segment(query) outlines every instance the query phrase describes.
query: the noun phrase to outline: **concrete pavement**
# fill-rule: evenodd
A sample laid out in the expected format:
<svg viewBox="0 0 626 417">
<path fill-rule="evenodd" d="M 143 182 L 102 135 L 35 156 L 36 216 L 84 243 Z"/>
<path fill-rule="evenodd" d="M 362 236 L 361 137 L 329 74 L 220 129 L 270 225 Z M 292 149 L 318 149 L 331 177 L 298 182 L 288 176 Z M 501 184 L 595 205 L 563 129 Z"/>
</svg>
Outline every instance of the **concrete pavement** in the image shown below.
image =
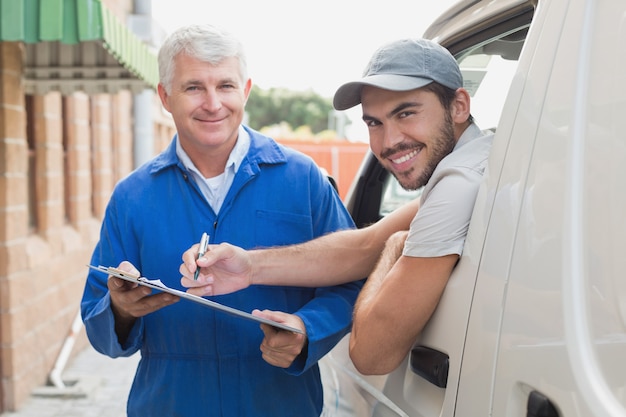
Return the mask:
<svg viewBox="0 0 626 417">
<path fill-rule="evenodd" d="M 100 354 L 92 348 L 88 347 L 77 355 L 64 371 L 62 377 L 66 387 L 60 388 L 49 386 L 43 386 L 35 389 L 30 397 L 17 412 L 8 412 L 0 414 L 1 417 L 126 417 L 126 402 L 128 394 L 140 355 L 136 354 L 129 358 L 121 358 L 113 359 Z"/>
<path fill-rule="evenodd" d="M 40 386 L 33 391 L 30 398 L 15 412 L 0 413 L 0 417 L 126 417 L 126 401 L 140 356 L 139 352 L 129 358 L 112 359 L 95 351 L 92 347 L 88 346 L 75 357 L 66 367 L 61 376 L 67 387 Z M 357 372 L 348 358 L 348 337 L 346 336 L 331 353 L 320 361 L 320 369 L 324 383 L 324 394 L 327 402 L 321 417 L 350 417 L 371 415 L 373 401 L 370 395 L 364 395 L 362 388 L 356 385 L 350 375 Z M 377 389 L 382 389 L 382 381 Z M 369 383 L 374 383 L 370 376 Z"/>
</svg>

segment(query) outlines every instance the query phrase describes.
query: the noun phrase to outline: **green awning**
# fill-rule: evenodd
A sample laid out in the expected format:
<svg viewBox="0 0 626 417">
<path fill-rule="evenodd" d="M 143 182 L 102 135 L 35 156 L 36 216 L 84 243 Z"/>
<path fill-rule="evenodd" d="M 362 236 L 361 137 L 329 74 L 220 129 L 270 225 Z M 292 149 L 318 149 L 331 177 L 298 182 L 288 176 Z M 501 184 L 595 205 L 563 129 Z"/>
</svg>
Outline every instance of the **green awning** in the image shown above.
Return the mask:
<svg viewBox="0 0 626 417">
<path fill-rule="evenodd" d="M 25 61 L 25 87 L 28 94 L 41 94 L 51 91 L 60 91 L 65 94 L 77 91 L 84 91 L 90 94 L 99 93 L 114 93 L 125 88 L 137 93 L 147 88 L 155 88 L 158 82 L 158 73 L 156 55 L 151 48 L 130 31 L 100 0 L 0 0 L 0 41 L 24 42 L 26 48 Z"/>
</svg>

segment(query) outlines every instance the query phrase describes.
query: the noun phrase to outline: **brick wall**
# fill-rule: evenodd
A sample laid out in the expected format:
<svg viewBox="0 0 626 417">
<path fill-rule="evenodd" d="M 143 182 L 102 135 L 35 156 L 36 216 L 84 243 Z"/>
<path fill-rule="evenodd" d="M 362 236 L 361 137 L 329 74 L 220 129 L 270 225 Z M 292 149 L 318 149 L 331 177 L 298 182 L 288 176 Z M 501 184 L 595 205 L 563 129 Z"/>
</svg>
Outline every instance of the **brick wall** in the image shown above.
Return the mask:
<svg viewBox="0 0 626 417">
<path fill-rule="evenodd" d="M 2 132 L 2 156 L 12 163 L 3 167 L 1 177 L 5 183 L 2 192 L 0 246 L 3 261 L 0 270 L 0 310 L 2 385 L 2 410 L 13 410 L 29 396 L 33 387 L 43 384 L 52 368 L 78 309 L 90 253 L 97 239 L 99 220 L 113 183 L 111 158 L 98 158 L 108 163 L 108 168 L 91 166 L 93 148 L 111 154 L 112 127 L 117 124 L 110 114 L 110 97 L 92 99 L 79 93 L 65 98 L 58 93 L 25 97 L 20 82 L 20 45 L 2 43 L 2 90 L 0 119 L 4 128 Z M 119 101 L 126 112 L 130 113 L 130 99 L 122 97 Z M 86 346 L 84 335 L 78 341 L 76 349 Z"/>
<path fill-rule="evenodd" d="M 0 283 L 0 367 L 2 382 L 1 400 L 4 404 L 12 395 L 12 387 L 8 380 L 16 371 L 16 362 L 15 353 L 18 346 L 14 322 L 18 322 L 19 310 L 11 307 L 15 296 L 11 285 L 11 276 L 15 276 L 26 261 L 25 240 L 28 215 L 25 209 L 27 198 L 26 192 L 27 174 L 27 146 L 24 125 L 24 98 L 21 92 L 22 50 L 20 45 L 9 43 L 0 44 L 0 129 Z M 15 263 L 16 259 L 22 259 L 22 263 Z"/>
</svg>

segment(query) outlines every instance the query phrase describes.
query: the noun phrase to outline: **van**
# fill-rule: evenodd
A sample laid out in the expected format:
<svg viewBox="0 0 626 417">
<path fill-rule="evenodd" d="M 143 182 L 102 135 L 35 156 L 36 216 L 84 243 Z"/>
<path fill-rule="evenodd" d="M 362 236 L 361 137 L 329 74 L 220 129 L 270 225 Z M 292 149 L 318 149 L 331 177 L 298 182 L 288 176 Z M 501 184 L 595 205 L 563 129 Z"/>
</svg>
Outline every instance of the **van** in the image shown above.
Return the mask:
<svg viewBox="0 0 626 417">
<path fill-rule="evenodd" d="M 472 113 L 481 128 L 495 130 L 493 146 L 474 209 L 464 250 L 435 312 L 404 362 L 388 376 L 359 375 L 348 359 L 345 339 L 324 359 L 323 370 L 328 376 L 326 410 L 330 415 L 439 417 L 561 417 L 626 416 L 626 2 L 621 0 L 466 0 L 458 3 L 433 22 L 423 35 L 447 47 L 459 62 L 472 98 Z M 359 227 L 374 222 L 416 194 L 403 191 L 369 153 L 345 201 Z"/>
</svg>

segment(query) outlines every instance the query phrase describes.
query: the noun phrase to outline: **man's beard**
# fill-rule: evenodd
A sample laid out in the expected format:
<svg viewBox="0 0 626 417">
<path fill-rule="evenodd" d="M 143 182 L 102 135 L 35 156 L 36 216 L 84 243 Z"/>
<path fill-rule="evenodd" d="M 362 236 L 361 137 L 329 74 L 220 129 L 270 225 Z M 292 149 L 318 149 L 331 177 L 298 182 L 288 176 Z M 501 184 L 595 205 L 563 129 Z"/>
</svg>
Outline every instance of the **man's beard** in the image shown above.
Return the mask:
<svg viewBox="0 0 626 417">
<path fill-rule="evenodd" d="M 445 117 L 443 122 L 439 129 L 439 133 L 430 146 L 431 156 L 427 161 L 422 173 L 416 178 L 411 181 L 410 176 L 416 168 L 412 168 L 408 171 L 400 174 L 391 171 L 394 176 L 405 190 L 416 190 L 423 186 L 428 182 L 437 166 L 443 158 L 452 152 L 456 143 L 454 136 L 454 126 L 450 113 L 445 111 Z"/>
</svg>

